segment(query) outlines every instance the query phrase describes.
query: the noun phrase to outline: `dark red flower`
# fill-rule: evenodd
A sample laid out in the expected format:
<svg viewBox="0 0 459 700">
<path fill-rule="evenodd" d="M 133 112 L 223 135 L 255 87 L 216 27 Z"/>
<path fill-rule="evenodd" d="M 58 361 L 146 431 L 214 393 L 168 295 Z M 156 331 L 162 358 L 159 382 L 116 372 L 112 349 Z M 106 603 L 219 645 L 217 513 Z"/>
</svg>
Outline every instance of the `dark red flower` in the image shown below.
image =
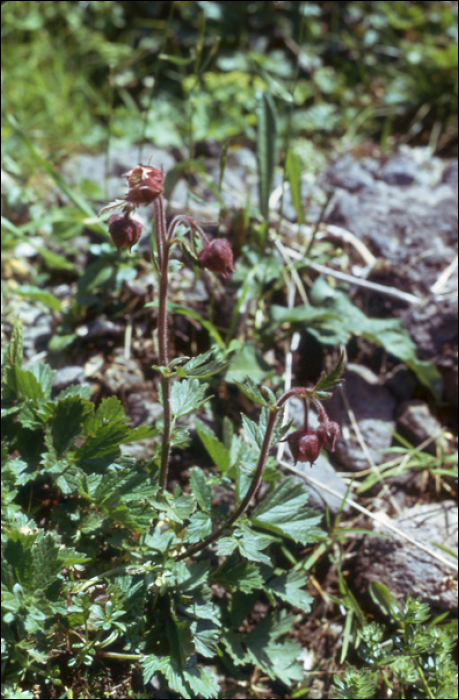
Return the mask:
<svg viewBox="0 0 459 700">
<path fill-rule="evenodd" d="M 217 238 L 205 244 L 198 255 L 198 260 L 201 265 L 212 272 L 219 273 L 226 277 L 230 277 L 227 269 L 234 273 L 234 262 L 232 249 L 227 240 Z"/>
<path fill-rule="evenodd" d="M 164 172 L 151 166 L 146 166 L 140 164 L 124 175 L 128 179 L 129 191 L 125 200 L 137 205 L 144 204 L 149 204 L 162 194 L 163 190 L 164 176 Z"/>
<path fill-rule="evenodd" d="M 317 428 L 316 432 L 323 445 L 328 449 L 333 452 L 335 450 L 336 440 L 340 434 L 340 427 L 336 422 L 330 421 L 328 419 L 321 422 Z"/>
<path fill-rule="evenodd" d="M 130 251 L 133 245 L 139 241 L 142 231 L 142 226 L 140 222 L 131 218 L 126 214 L 113 214 L 108 221 L 108 226 L 110 235 L 114 243 L 118 250 L 122 248 L 129 248 Z"/>
<path fill-rule="evenodd" d="M 311 467 L 318 457 L 319 456 L 322 444 L 320 439 L 315 433 L 302 429 L 296 431 L 287 437 L 287 441 L 291 451 L 295 465 L 298 461 L 307 462 L 311 462 Z"/>
</svg>

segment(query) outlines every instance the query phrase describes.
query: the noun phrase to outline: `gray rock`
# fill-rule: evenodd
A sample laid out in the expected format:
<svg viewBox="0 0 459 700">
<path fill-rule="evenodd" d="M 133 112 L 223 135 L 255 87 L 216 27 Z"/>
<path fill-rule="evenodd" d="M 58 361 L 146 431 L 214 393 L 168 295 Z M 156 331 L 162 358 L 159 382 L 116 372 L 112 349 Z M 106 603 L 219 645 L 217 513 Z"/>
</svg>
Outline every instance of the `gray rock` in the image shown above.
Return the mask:
<svg viewBox="0 0 459 700">
<path fill-rule="evenodd" d="M 452 188 L 456 190 L 458 189 L 458 163 L 457 158 L 449 162 L 445 167 L 442 176 L 442 182 L 451 185 Z"/>
<path fill-rule="evenodd" d="M 329 186 L 345 190 L 354 193 L 373 185 L 374 181 L 373 177 L 364 164 L 349 154 L 344 155 L 338 161 L 325 171 L 324 176 Z"/>
<path fill-rule="evenodd" d="M 141 425 L 153 425 L 158 418 L 162 416 L 163 410 L 161 404 L 152 398 L 152 390 L 147 391 L 134 391 L 127 396 L 127 414 L 132 418 L 134 427 Z"/>
<path fill-rule="evenodd" d="M 364 441 L 375 464 L 380 464 L 386 460 L 385 452 L 392 444 L 392 431 L 395 427 L 394 417 L 395 405 L 395 399 L 388 389 L 382 385 L 377 376 L 370 370 L 362 366 L 349 363 L 343 373 L 345 394 L 350 407 L 354 414 Z M 335 421 L 341 426 L 341 435 L 337 440 L 335 453 L 337 461 L 349 471 L 358 471 L 369 468 L 369 461 L 354 432 L 343 397 L 340 391 L 335 391 L 331 399 L 326 402 L 325 408 L 331 420 Z"/>
<path fill-rule="evenodd" d="M 335 182 L 339 188 L 332 199 L 326 218 L 327 223 L 343 226 L 362 239 L 383 262 L 375 268 L 376 281 L 385 283 L 381 275 L 386 276 L 388 284 L 393 285 L 395 280 L 399 288 L 424 298 L 426 303 L 406 308 L 394 303 L 393 313 L 404 322 L 419 351 L 419 358 L 436 362 L 445 380 L 445 399 L 456 405 L 458 332 L 457 328 L 458 308 L 457 296 L 458 286 L 457 267 L 439 288 L 434 286 L 457 255 L 458 247 L 457 239 L 458 221 L 457 163 L 451 160 L 441 172 L 441 162 L 437 159 L 419 164 L 419 177 L 415 169 L 418 164 L 414 154 L 411 159 L 405 155 L 396 154 L 385 161 L 383 165 L 373 169 L 374 182 L 365 186 L 361 179 L 361 187 L 347 185 L 341 160 L 325 173 L 326 180 Z M 365 170 L 371 169 L 369 163 L 365 163 Z"/>
<path fill-rule="evenodd" d="M 140 367 L 140 363 L 133 359 L 126 360 L 122 355 L 119 355 L 114 363 L 109 366 L 103 374 L 103 384 L 111 393 L 115 393 L 122 391 L 127 393 L 135 391 L 143 388 L 145 383 L 144 375 Z"/>
<path fill-rule="evenodd" d="M 52 384 L 53 389 L 60 391 L 73 384 L 80 384 L 84 382 L 85 376 L 84 368 L 79 366 L 68 366 L 57 370 L 54 376 Z"/>
<path fill-rule="evenodd" d="M 402 602 L 409 593 L 415 597 L 419 596 L 433 607 L 451 611 L 455 615 L 458 609 L 457 586 L 457 574 L 443 564 L 401 537 L 389 532 L 391 539 L 382 539 L 375 537 L 366 537 L 363 542 L 356 558 L 355 585 L 359 594 L 366 595 L 370 581 L 379 581 L 387 586 L 397 601 Z M 457 566 L 457 560 L 438 548 L 435 542 L 456 552 L 458 544 L 458 511 L 455 501 L 444 501 L 443 503 L 421 504 L 408 509 L 390 523 L 407 535 L 448 559 Z M 375 531 L 387 535 L 388 531 L 375 521 Z"/>
<path fill-rule="evenodd" d="M 378 174 L 379 179 L 380 179 L 391 185 L 397 185 L 404 186 L 412 184 L 415 180 L 417 175 L 418 167 L 417 163 L 406 155 L 398 154 L 389 159 L 381 168 Z"/>
<path fill-rule="evenodd" d="M 412 399 L 404 402 L 397 408 L 397 429 L 400 434 L 408 439 L 413 444 L 417 446 L 432 437 L 432 442 L 426 448 L 427 451 L 433 454 L 436 454 L 436 438 L 439 438 L 442 432 L 442 427 L 440 423 L 431 413 L 428 404 L 421 400 Z M 447 443 L 443 439 L 443 446 L 447 449 Z"/>
</svg>

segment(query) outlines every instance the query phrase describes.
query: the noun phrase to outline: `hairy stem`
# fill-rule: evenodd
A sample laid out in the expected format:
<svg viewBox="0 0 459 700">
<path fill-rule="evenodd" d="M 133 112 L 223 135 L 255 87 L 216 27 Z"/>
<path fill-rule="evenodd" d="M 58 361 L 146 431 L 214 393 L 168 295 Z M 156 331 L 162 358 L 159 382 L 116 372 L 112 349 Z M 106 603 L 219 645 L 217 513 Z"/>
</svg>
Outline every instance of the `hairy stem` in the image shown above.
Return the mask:
<svg viewBox="0 0 459 700">
<path fill-rule="evenodd" d="M 271 407 L 268 419 L 264 438 L 260 453 L 252 480 L 247 493 L 226 523 L 202 541 L 193 546 L 178 556 L 176 560 L 182 560 L 198 552 L 217 540 L 228 528 L 232 526 L 237 519 L 245 512 L 251 500 L 256 493 L 261 483 L 264 468 L 269 451 L 271 441 L 280 407 Z"/>
<path fill-rule="evenodd" d="M 163 199 L 161 195 L 154 201 L 155 209 L 155 217 L 154 228 L 160 272 L 158 323 L 159 363 L 161 367 L 168 367 L 167 305 L 169 248 L 167 241 L 166 224 Z M 161 375 L 161 381 L 163 412 L 163 427 L 159 483 L 161 493 L 166 488 L 170 447 L 171 419 L 170 402 L 170 389 L 171 377 Z"/>
</svg>

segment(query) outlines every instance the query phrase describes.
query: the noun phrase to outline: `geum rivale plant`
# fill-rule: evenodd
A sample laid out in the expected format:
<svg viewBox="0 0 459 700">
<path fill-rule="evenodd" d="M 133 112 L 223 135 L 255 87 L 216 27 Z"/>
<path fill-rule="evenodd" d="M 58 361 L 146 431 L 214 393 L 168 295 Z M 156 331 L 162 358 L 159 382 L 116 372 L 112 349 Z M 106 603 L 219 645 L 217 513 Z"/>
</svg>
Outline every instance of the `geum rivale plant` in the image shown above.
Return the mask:
<svg viewBox="0 0 459 700">
<path fill-rule="evenodd" d="M 44 697 L 62 694 L 62 685 L 80 696 L 98 697 L 111 662 L 129 678 L 141 669 L 143 686 L 153 679 L 186 698 L 219 696 L 218 675 L 204 668 L 219 661 L 233 679 L 245 682 L 251 667 L 288 686 L 303 679 L 299 644 L 289 636 L 295 619 L 286 606 L 308 613 L 311 599 L 304 589 L 306 580 L 301 562 L 286 569 L 285 544 L 289 541 L 305 547 L 323 538 L 317 513 L 307 507 L 308 494 L 303 484 L 281 475 L 269 451 L 278 440 L 288 440 L 295 461 L 314 462 L 322 447 L 333 449 L 339 426 L 329 421 L 321 402 L 340 381 L 342 362 L 313 388 L 296 387 L 277 397 L 267 386 L 261 390 L 250 380 L 238 384 L 240 390 L 262 408 L 258 423 L 242 415 L 244 435 L 236 434 L 228 417 L 223 420 L 223 440 L 195 417 L 196 430 L 217 469 L 190 468 L 189 489 L 168 490 L 169 451 L 187 446 L 188 428 L 180 420 L 206 403 L 206 379 L 226 368 L 227 360 L 208 352 L 196 357 L 168 357 L 167 302 L 171 251 L 190 232 L 189 254 L 205 269 L 227 276 L 234 268 L 231 246 L 223 239 L 209 240 L 199 224 L 189 216 L 175 216 L 167 228 L 162 194 L 163 172 L 142 164 L 127 174 L 129 188 L 125 199 L 110 204 L 109 230 L 118 249 L 133 247 L 143 230 L 134 213 L 139 205 L 154 203 L 155 264 L 159 274 L 159 298 L 156 306 L 162 419 L 153 426 L 128 427 L 122 404 L 116 397 L 107 397 L 95 408 L 88 385 L 70 386 L 53 396 L 53 370 L 43 362 L 23 368 L 21 324 L 15 324 L 2 369 L 2 657 L 5 697 L 32 697 L 28 689 L 39 683 Z M 291 434 L 282 421 L 283 405 L 294 394 L 304 401 L 304 426 Z M 121 454 L 120 444 L 153 436 L 152 458 L 141 462 Z M 249 617 L 261 595 L 270 605 L 261 621 Z M 306 419 L 310 402 L 319 410 L 319 427 L 313 432 Z M 251 507 L 264 476 L 267 480 L 267 493 Z"/>
<path fill-rule="evenodd" d="M 332 373 L 322 377 L 314 389 L 295 387 L 277 397 L 265 386 L 263 394 L 248 377 L 244 385 L 236 382 L 243 393 L 263 407 L 259 425 L 244 417 L 244 425 L 251 444 L 250 448 L 235 436 L 227 421 L 223 444 L 204 428 L 204 441 L 226 476 L 235 479 L 235 502 L 232 514 L 222 519 L 220 507 L 213 507 L 211 485 L 220 481 L 215 476 L 207 477 L 201 469 L 192 469 L 190 486 L 193 509 L 180 522 L 173 517 L 156 526 L 156 538 L 167 542 L 168 560 L 162 575 L 176 599 L 180 589 L 189 593 L 191 580 L 193 592 L 186 607 L 181 600 L 181 635 L 190 642 L 186 653 L 178 656 L 169 638 L 166 656 L 154 656 L 144 663 L 149 672 L 164 670 L 165 660 L 181 672 L 184 685 L 194 689 L 189 674 L 194 665 L 196 652 L 209 657 L 212 644 L 204 650 L 200 638 L 205 628 L 207 640 L 219 640 L 221 647 L 237 666 L 255 662 L 272 678 L 278 677 L 286 683 L 300 679 L 299 668 L 294 662 L 299 648 L 292 642 L 278 643 L 278 638 L 289 629 L 292 619 L 283 613 L 269 615 L 244 640 L 235 634 L 234 623 L 242 621 L 253 603 L 253 593 L 261 585 L 272 601 L 276 597 L 303 609 L 309 609 L 308 597 L 301 589 L 303 578 L 299 571 L 278 572 L 272 555 L 263 552 L 284 537 L 306 544 L 320 536 L 316 528 L 318 516 L 305 507 L 307 492 L 290 479 L 279 479 L 248 517 L 247 510 L 261 483 L 270 448 L 290 430 L 280 419 L 285 402 L 292 396 L 302 397 L 304 404 L 304 427 L 285 437 L 295 461 L 315 463 L 322 447 L 333 450 L 340 427 L 328 417 L 320 401 L 331 396 L 327 390 L 339 384 L 342 367 L 341 361 Z M 197 263 L 211 271 L 227 276 L 235 269 L 231 245 L 224 239 L 209 240 L 199 223 L 189 216 L 178 215 L 166 226 L 162 193 L 163 172 L 150 166 L 139 165 L 127 174 L 129 190 L 125 200 L 117 201 L 105 208 L 121 208 L 122 214 L 112 214 L 107 225 L 117 248 L 130 247 L 140 238 L 140 225 L 131 215 L 139 204 L 154 204 L 154 234 L 159 275 L 158 330 L 162 405 L 163 413 L 157 506 L 174 510 L 184 497 L 180 492 L 170 495 L 166 491 L 170 448 L 176 440 L 174 429 L 178 418 L 199 408 L 205 402 L 205 386 L 199 381 L 223 370 L 226 362 L 214 360 L 210 352 L 193 358 L 168 358 L 167 303 L 169 257 L 174 245 L 184 240 L 176 235 L 178 225 L 184 224 L 191 233 L 191 247 Z M 221 583 L 234 596 L 225 598 L 218 614 L 209 599 L 208 606 L 213 612 L 207 619 L 195 601 L 203 596 L 203 588 L 194 583 L 199 579 Z M 221 563 L 214 557 L 197 563 L 193 557 L 216 541 Z M 319 412 L 319 425 L 315 431 L 308 427 L 308 404 L 311 400 Z M 282 664 L 268 650 L 274 646 L 282 650 Z M 235 607 L 235 599 L 239 599 L 245 614 L 241 616 Z M 182 581 L 185 571 L 178 562 L 186 563 L 189 578 Z M 173 687 L 177 688 L 168 672 L 166 676 Z M 174 610 L 169 597 L 167 609 Z M 161 590 L 165 595 L 168 587 L 163 585 Z M 197 252 L 200 238 L 202 248 Z M 218 564 L 213 570 L 211 561 Z"/>
</svg>

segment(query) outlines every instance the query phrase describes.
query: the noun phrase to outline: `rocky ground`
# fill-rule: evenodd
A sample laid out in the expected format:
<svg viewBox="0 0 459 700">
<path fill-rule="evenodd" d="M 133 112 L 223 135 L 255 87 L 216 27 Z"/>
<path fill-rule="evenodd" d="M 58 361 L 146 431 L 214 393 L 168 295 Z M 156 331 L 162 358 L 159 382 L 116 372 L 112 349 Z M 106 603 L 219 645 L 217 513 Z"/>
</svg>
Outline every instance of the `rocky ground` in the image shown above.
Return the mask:
<svg viewBox="0 0 459 700">
<path fill-rule="evenodd" d="M 297 464 L 297 479 L 302 473 L 311 488 L 311 506 L 336 515 L 351 481 L 344 516 L 349 522 L 390 536 L 386 539 L 367 536 L 355 537 L 346 551 L 346 569 L 355 592 L 364 600 L 370 580 L 383 581 L 400 601 L 409 593 L 421 596 L 435 608 L 457 613 L 457 577 L 451 556 L 437 545 L 457 550 L 458 530 L 455 481 L 443 476 L 432 476 L 429 465 L 441 466 L 443 456 L 454 452 L 457 415 L 458 339 L 457 162 L 434 158 L 425 150 L 404 150 L 390 157 L 369 151 L 349 153 L 327 167 L 313 184 L 304 183 L 305 196 L 321 191 L 332 193 L 317 240 L 339 240 L 346 254 L 335 260 L 333 271 L 350 276 L 352 299 L 372 318 L 400 318 L 417 346 L 418 358 L 434 362 L 444 382 L 436 399 L 401 362 L 385 368 L 381 352 L 366 342 L 356 342 L 350 347 L 344 387 L 328 402 L 329 416 L 343 427 L 336 452 L 328 457 L 322 455 L 312 469 L 307 465 Z M 25 362 L 49 361 L 57 371 L 53 385 L 56 392 L 73 383 L 89 382 L 95 400 L 114 393 L 121 398 L 134 425 L 153 424 L 161 412 L 152 364 L 156 361 L 153 312 L 143 304 L 154 299 L 157 283 L 148 260 L 148 236 L 144 236 L 139 249 L 144 254 L 135 273 L 126 271 L 119 300 L 107 300 L 106 306 L 91 306 L 73 329 L 76 339 L 60 352 L 48 353 L 48 343 L 61 327 L 79 287 L 79 274 L 61 270 L 49 289 L 61 302 L 61 311 L 54 311 L 15 292 L 18 282 L 32 284 L 41 261 L 34 244 L 20 243 L 4 263 L 5 294 L 2 312 L 2 344 L 9 336 L 14 319 L 19 315 L 24 323 Z M 254 154 L 243 148 L 230 152 L 221 193 L 229 214 L 242 209 L 249 193 L 256 192 L 256 163 Z M 204 220 L 217 220 L 219 210 L 205 182 L 190 182 L 199 199 L 188 199 L 188 183 L 182 178 L 169 195 L 169 215 L 181 212 L 188 202 L 190 213 Z M 189 270 L 172 274 L 172 298 L 202 313 L 209 301 L 212 285 L 205 275 L 197 281 Z M 194 354 L 205 334 L 199 324 L 176 315 L 171 323 L 171 341 L 176 353 Z M 74 183 L 87 177 L 104 186 L 105 156 L 82 156 L 66 164 L 65 173 Z M 106 201 L 123 194 L 122 174 L 136 163 L 136 150 L 112 153 Z M 84 232 L 72 241 L 68 261 L 82 274 L 93 259 L 89 233 Z M 293 384 L 304 363 L 321 364 L 321 351 L 303 334 L 293 356 Z M 213 405 L 233 416 L 240 411 L 237 394 L 223 390 Z M 286 239 L 297 216 L 287 193 L 283 202 L 284 223 L 279 230 Z M 180 469 L 183 479 L 187 467 L 206 457 L 197 438 Z M 178 160 L 170 153 L 154 150 L 147 156 L 168 171 Z M 208 146 L 205 165 L 210 179 L 218 180 L 219 159 Z M 218 284 L 215 294 L 231 309 L 234 302 L 230 285 Z M 130 445 L 128 453 L 144 459 L 149 453 L 149 442 Z M 301 409 L 293 398 L 288 408 L 296 426 L 302 423 Z M 410 466 L 394 431 L 413 445 Z M 329 630 L 324 649 L 330 650 L 340 637 L 340 630 Z M 293 462 L 285 444 L 280 455 L 286 473 Z M 377 468 L 394 460 L 383 481 Z M 365 258 L 346 235 L 364 244 Z M 353 501 L 368 509 L 366 515 L 354 510 Z M 313 204 L 308 214 L 313 221 L 320 208 Z M 273 215 L 279 212 L 279 199 L 272 198 Z M 305 624 L 308 629 L 310 641 L 318 631 Z M 322 586 L 331 573 L 325 569 Z M 397 445 L 400 451 L 386 452 Z"/>
</svg>

